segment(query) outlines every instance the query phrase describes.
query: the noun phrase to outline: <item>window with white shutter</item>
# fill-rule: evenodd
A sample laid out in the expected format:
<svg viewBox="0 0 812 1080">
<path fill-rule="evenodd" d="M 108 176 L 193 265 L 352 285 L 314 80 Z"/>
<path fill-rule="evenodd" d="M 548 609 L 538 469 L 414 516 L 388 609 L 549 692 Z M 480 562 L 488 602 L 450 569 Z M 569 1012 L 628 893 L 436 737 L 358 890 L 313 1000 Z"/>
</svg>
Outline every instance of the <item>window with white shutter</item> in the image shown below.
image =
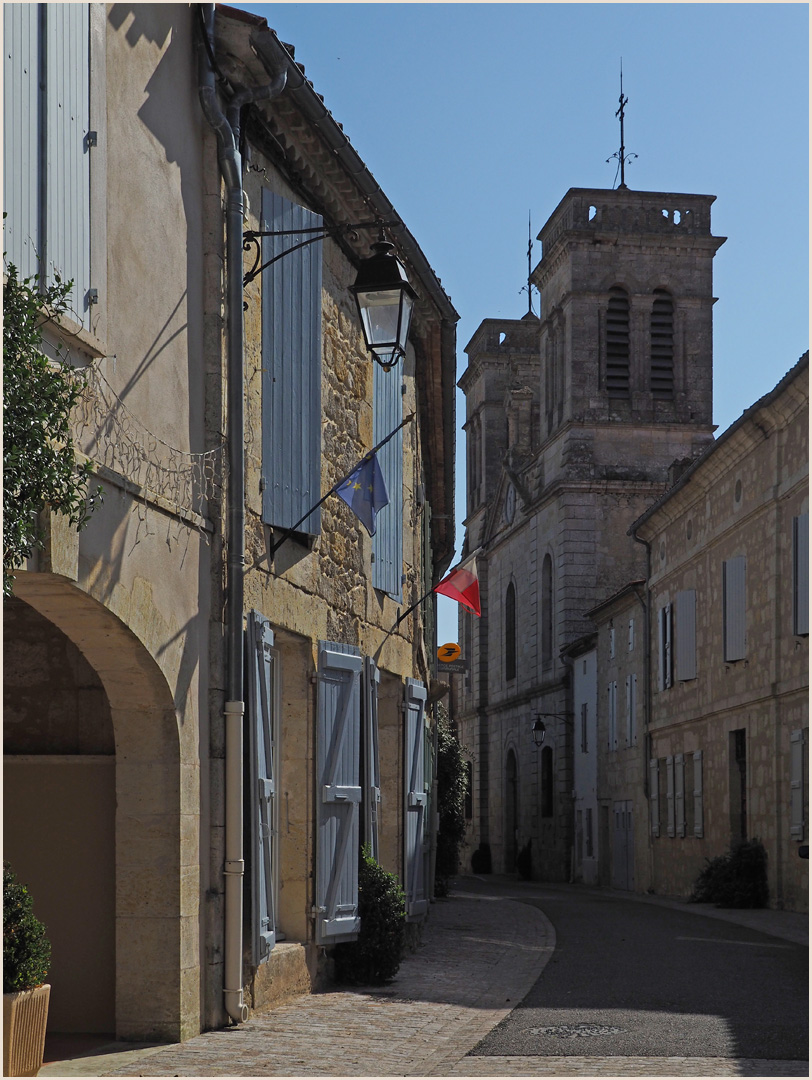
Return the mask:
<svg viewBox="0 0 812 1080">
<path fill-rule="evenodd" d="M 377 454 L 389 501 L 377 514 L 376 531 L 372 538 L 372 586 L 386 593 L 399 602 L 402 596 L 403 550 L 403 428 Z M 373 446 L 397 429 L 402 420 L 402 399 L 403 381 L 400 365 L 387 372 L 378 364 L 373 364 Z"/>
<path fill-rule="evenodd" d="M 694 810 L 694 836 L 703 838 L 704 832 L 703 805 L 703 782 L 702 761 L 703 755 L 702 751 L 695 751 L 693 755 L 693 788 Z"/>
<path fill-rule="evenodd" d="M 792 732 L 790 738 L 790 765 L 791 769 L 790 786 L 790 835 L 793 840 L 800 841 L 804 839 L 806 832 L 806 825 L 804 809 L 804 772 L 805 750 L 805 729 L 800 729 Z"/>
<path fill-rule="evenodd" d="M 364 788 L 363 794 L 364 806 L 364 830 L 363 841 L 368 847 L 373 859 L 379 863 L 379 813 L 381 798 L 379 755 L 378 696 L 380 673 L 374 660 L 367 656 L 364 660 L 363 698 L 363 732 Z"/>
<path fill-rule="evenodd" d="M 673 755 L 666 758 L 666 777 L 667 785 L 666 789 L 667 809 L 667 835 L 674 838 L 676 830 L 675 823 L 676 819 L 675 804 L 675 767 Z"/>
<path fill-rule="evenodd" d="M 658 678 L 658 687 L 660 691 L 670 688 L 672 684 L 672 608 L 670 602 L 658 610 L 658 649 L 659 655 Z"/>
<path fill-rule="evenodd" d="M 650 822 L 652 837 L 660 837 L 659 781 L 659 762 L 657 758 L 652 758 L 649 762 L 649 774 L 650 778 L 649 787 Z"/>
<path fill-rule="evenodd" d="M 676 835 L 680 837 L 686 837 L 685 790 L 685 778 L 684 755 L 679 754 L 674 757 L 674 776 L 675 794 L 674 798 L 675 814 Z"/>
<path fill-rule="evenodd" d="M 809 517 L 807 513 L 793 518 L 793 616 L 794 634 L 805 637 L 809 632 Z"/>
<path fill-rule="evenodd" d="M 626 677 L 626 742 L 629 747 L 636 743 L 636 720 L 637 698 L 637 674 L 631 674 Z"/>
<path fill-rule="evenodd" d="M 676 678 L 680 681 L 694 680 L 697 676 L 696 633 L 696 590 L 691 589 L 678 592 L 676 596 L 675 628 L 676 640 Z"/>
<path fill-rule="evenodd" d="M 723 614 L 724 658 L 726 662 L 734 662 L 746 658 L 746 562 L 744 556 L 738 556 L 723 562 Z"/>
</svg>

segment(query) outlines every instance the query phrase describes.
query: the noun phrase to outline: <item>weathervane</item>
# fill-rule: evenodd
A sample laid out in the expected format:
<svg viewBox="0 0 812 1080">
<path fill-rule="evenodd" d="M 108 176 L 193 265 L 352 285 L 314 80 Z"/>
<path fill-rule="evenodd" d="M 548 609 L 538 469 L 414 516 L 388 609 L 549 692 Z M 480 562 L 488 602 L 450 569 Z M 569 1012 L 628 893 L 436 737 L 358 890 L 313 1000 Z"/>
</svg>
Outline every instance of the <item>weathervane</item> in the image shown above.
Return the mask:
<svg viewBox="0 0 812 1080">
<path fill-rule="evenodd" d="M 620 179 L 619 189 L 626 189 L 625 178 L 625 164 L 637 158 L 639 155 L 632 153 L 626 156 L 624 141 L 624 129 L 625 107 L 628 103 L 628 98 L 624 96 L 623 92 L 622 73 L 622 59 L 621 57 L 620 74 L 620 88 L 619 107 L 615 114 L 620 119 L 620 133 L 621 143 L 619 151 L 614 153 L 607 161 L 607 163 L 614 159 L 618 160 Z M 615 179 L 617 181 L 617 172 Z"/>
</svg>

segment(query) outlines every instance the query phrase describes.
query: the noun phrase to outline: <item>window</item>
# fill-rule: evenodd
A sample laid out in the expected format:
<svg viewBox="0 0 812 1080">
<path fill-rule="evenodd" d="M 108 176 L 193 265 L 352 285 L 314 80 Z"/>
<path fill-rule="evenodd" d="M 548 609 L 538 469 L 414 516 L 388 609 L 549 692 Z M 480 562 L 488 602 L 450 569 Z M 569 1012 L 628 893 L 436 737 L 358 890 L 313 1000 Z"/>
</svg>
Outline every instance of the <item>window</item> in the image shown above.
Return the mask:
<svg viewBox="0 0 812 1080">
<path fill-rule="evenodd" d="M 626 742 L 627 746 L 633 746 L 636 742 L 636 720 L 637 698 L 637 674 L 631 674 L 626 677 Z"/>
<path fill-rule="evenodd" d="M 464 815 L 466 820 L 469 821 L 473 819 L 473 764 L 470 760 L 465 762 L 466 788 L 464 803 Z"/>
<path fill-rule="evenodd" d="M 505 641 L 505 679 L 510 681 L 516 678 L 516 597 L 514 583 L 510 582 L 506 591 L 504 612 L 505 623 L 504 627 Z"/>
<path fill-rule="evenodd" d="M 582 753 L 588 753 L 588 707 L 587 703 L 581 703 L 581 725 L 580 748 Z"/>
<path fill-rule="evenodd" d="M 635 636 L 635 621 L 633 618 L 629 620 L 628 627 L 628 651 L 630 652 L 634 650 Z"/>
<path fill-rule="evenodd" d="M 702 751 L 694 751 L 693 757 L 693 832 L 696 837 L 704 836 L 703 823 L 703 790 Z"/>
<path fill-rule="evenodd" d="M 686 837 L 685 790 L 685 759 L 683 753 L 674 756 L 674 786 L 675 794 L 674 798 L 676 835 L 681 838 Z"/>
<path fill-rule="evenodd" d="M 541 635 L 542 655 L 542 662 L 544 666 L 551 665 L 553 657 L 553 595 L 552 572 L 552 560 L 550 555 L 546 553 L 542 566 L 542 586 L 541 607 L 542 631 Z"/>
<path fill-rule="evenodd" d="M 389 497 L 389 503 L 378 512 L 376 532 L 372 538 L 372 586 L 386 593 L 399 602 L 401 598 L 403 563 L 403 428 L 377 454 Z M 402 420 L 402 376 L 399 366 L 387 372 L 377 362 L 373 367 L 373 446 L 396 429 Z"/>
<path fill-rule="evenodd" d="M 593 811 L 591 807 L 586 809 L 586 857 L 590 858 L 594 857 L 593 824 Z"/>
<path fill-rule="evenodd" d="M 670 838 L 675 836 L 675 824 L 676 820 L 675 799 L 675 768 L 674 757 L 669 755 L 665 760 L 666 766 L 666 796 L 667 818 L 667 834 Z"/>
<path fill-rule="evenodd" d="M 614 627 L 610 627 L 609 632 L 609 658 L 614 660 L 615 654 L 615 631 Z"/>
<path fill-rule="evenodd" d="M 653 837 L 660 837 L 660 831 L 659 778 L 659 760 L 653 757 L 649 762 L 649 791 L 650 823 L 651 833 Z"/>
<path fill-rule="evenodd" d="M 606 316 L 606 387 L 610 397 L 628 398 L 630 391 L 630 366 L 629 297 L 623 289 L 616 287 L 611 289 Z"/>
<path fill-rule="evenodd" d="M 806 822 L 805 815 L 804 780 L 805 744 L 805 729 L 800 729 L 792 732 L 790 738 L 790 767 L 791 771 L 790 782 L 790 835 L 793 840 L 800 841 L 804 839 Z"/>
<path fill-rule="evenodd" d="M 617 682 L 613 681 L 608 684 L 608 747 L 609 751 L 616 750 L 618 746 L 617 725 Z"/>
<path fill-rule="evenodd" d="M 541 816 L 547 818 L 552 817 L 554 806 L 553 777 L 553 752 L 551 747 L 545 747 L 541 754 Z"/>
<path fill-rule="evenodd" d="M 680 681 L 695 680 L 697 676 L 696 641 L 696 593 L 694 589 L 679 591 L 676 596 L 676 678 Z"/>
<path fill-rule="evenodd" d="M 747 840 L 747 750 L 746 729 L 736 729 L 729 732 L 729 784 L 731 841 Z"/>
<path fill-rule="evenodd" d="M 671 297 L 665 290 L 655 289 L 650 324 L 650 334 L 651 348 L 650 387 L 655 399 L 667 400 L 673 398 L 674 390 L 674 331 L 673 302 Z"/>
<path fill-rule="evenodd" d="M 807 513 L 793 518 L 793 627 L 795 635 L 804 636 L 809 634 L 809 517 Z"/>
<path fill-rule="evenodd" d="M 658 687 L 660 691 L 670 688 L 672 684 L 672 666 L 671 633 L 672 629 L 671 604 L 669 603 L 660 608 L 657 615 L 658 623 L 658 650 L 659 656 L 658 679 Z"/>
<path fill-rule="evenodd" d="M 745 616 L 746 604 L 745 577 L 746 565 L 744 556 L 739 556 L 723 562 L 723 615 L 724 659 L 730 663 L 746 658 L 746 629 Z"/>
<path fill-rule="evenodd" d="M 3 4 L 4 86 L 4 209 L 8 215 L 4 229 L 4 246 L 8 262 L 16 264 L 21 277 L 31 276 L 44 267 L 49 282 L 57 271 L 63 280 L 75 281 L 69 300 L 71 317 L 81 324 L 91 303 L 90 246 L 90 167 L 91 163 L 90 114 L 90 4 Z"/>
<path fill-rule="evenodd" d="M 321 497 L 322 426 L 321 409 L 321 319 L 322 241 L 317 241 L 277 261 L 262 272 L 262 447 L 263 521 L 280 529 L 291 528 Z M 323 218 L 267 189 L 262 190 L 262 229 L 275 231 L 318 228 Z M 292 247 L 301 238 L 295 235 L 263 237 L 263 262 Z M 297 529 L 303 534 L 316 535 L 320 530 L 320 510 L 316 510 Z"/>
</svg>

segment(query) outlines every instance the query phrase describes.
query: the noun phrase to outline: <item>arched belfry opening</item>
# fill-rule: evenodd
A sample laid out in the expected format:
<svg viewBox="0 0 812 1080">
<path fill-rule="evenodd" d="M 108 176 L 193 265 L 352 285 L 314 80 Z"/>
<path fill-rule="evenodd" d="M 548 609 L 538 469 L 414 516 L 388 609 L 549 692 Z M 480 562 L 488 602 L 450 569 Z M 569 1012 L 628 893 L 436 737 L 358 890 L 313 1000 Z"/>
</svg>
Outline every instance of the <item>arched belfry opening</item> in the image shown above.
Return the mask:
<svg viewBox="0 0 812 1080">
<path fill-rule="evenodd" d="M 50 1032 L 99 1032 L 125 1039 L 181 1039 L 186 958 L 197 956 L 196 919 L 198 885 L 184 880 L 199 861 L 191 829 L 183 826 L 186 797 L 175 708 L 165 677 L 143 644 L 112 612 L 66 580 L 50 574 L 18 574 L 14 599 L 4 603 L 4 855 L 31 889 L 37 911 L 52 938 Z"/>
</svg>

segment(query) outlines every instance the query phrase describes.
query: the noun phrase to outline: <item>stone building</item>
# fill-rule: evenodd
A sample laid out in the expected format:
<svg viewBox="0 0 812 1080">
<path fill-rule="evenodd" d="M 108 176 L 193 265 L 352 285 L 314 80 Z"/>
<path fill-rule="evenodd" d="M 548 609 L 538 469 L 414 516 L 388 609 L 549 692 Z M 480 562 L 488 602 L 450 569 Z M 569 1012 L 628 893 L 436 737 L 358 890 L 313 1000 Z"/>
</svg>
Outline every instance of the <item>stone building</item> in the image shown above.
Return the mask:
<svg viewBox="0 0 812 1080">
<path fill-rule="evenodd" d="M 118 1038 L 179 1040 L 311 985 L 324 976 L 331 943 L 357 933 L 356 853 L 362 836 L 407 887 L 412 920 L 425 915 L 429 884 L 430 838 L 429 670 L 435 644 L 432 608 L 424 605 L 389 634 L 402 610 L 449 564 L 453 551 L 453 442 L 456 313 L 416 242 L 286 47 L 262 20 L 231 8 L 174 4 L 5 5 L 5 251 L 23 273 L 59 271 L 75 281 L 71 317 L 48 329 L 46 348 L 89 375 L 74 429 L 78 451 L 96 463 L 105 501 L 80 535 L 46 514 L 46 546 L 16 573 L 15 598 L 4 604 L 4 851 L 32 892 L 53 943 L 50 1030 L 115 1033 Z M 418 295 L 405 359 L 387 373 L 370 359 L 349 289 L 382 221 Z M 362 456 L 410 414 L 415 414 L 380 455 L 390 498 L 371 539 L 344 502 L 333 495 L 273 552 L 272 547 Z M 263 263 L 322 228 L 325 234 L 242 283 L 255 264 L 250 231 L 285 233 L 257 238 Z"/>
<path fill-rule="evenodd" d="M 672 463 L 696 457 L 712 440 L 712 261 L 723 240 L 711 234 L 711 196 L 621 190 L 570 189 L 541 231 L 542 258 L 532 277 L 541 294 L 541 319 L 484 320 L 466 348 L 469 364 L 459 383 L 466 397 L 468 483 L 465 552 L 478 550 L 482 618 L 461 614 L 460 640 L 470 659 L 470 673 L 455 689 L 455 714 L 462 739 L 472 752 L 475 802 L 467 852 L 481 868 L 512 872 L 519 851 L 529 850 L 532 876 L 566 881 L 573 871 L 573 750 L 581 717 L 575 715 L 571 646 L 595 629 L 587 611 L 646 572 L 644 548 L 627 535 L 628 525 L 668 488 Z M 530 735 L 534 717 L 546 724 L 545 742 L 538 751 Z"/>
<path fill-rule="evenodd" d="M 651 832 L 650 852 L 638 844 L 637 855 L 644 886 L 664 894 L 688 895 L 705 859 L 720 855 L 739 840 L 759 838 L 767 849 L 770 906 L 808 911 L 808 865 L 798 854 L 809 838 L 808 781 L 808 352 L 770 392 L 749 408 L 630 529 L 631 534 L 645 545 L 651 563 L 647 586 L 649 680 L 648 735 L 637 756 L 634 790 L 640 831 Z M 608 607 L 603 606 L 599 634 L 606 638 Z"/>
</svg>

